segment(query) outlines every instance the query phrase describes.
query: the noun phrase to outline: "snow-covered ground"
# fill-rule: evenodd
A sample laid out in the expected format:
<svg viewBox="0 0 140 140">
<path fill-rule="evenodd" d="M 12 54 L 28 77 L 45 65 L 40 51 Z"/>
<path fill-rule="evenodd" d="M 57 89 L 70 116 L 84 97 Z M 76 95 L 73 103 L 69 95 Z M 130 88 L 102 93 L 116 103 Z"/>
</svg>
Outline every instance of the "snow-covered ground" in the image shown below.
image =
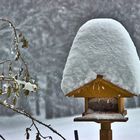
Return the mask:
<svg viewBox="0 0 140 140">
<path fill-rule="evenodd" d="M 73 130 L 78 130 L 79 134 L 79 140 L 99 140 L 99 131 L 100 127 L 99 124 L 92 122 L 93 123 L 77 122 L 73 122 L 73 118 L 75 117 L 70 117 L 55 119 L 47 120 L 42 117 L 39 118 L 44 122 L 48 124 L 50 124 L 68 140 L 74 140 Z M 127 123 L 116 123 L 112 124 L 113 136 L 113 140 L 120 140 L 118 139 L 125 140 L 139 140 L 140 138 L 139 133 L 140 135 L 140 109 L 131 109 L 129 110 L 128 111 L 128 115 L 129 119 Z M 0 134 L 2 134 L 5 138 L 7 140 L 25 140 L 25 128 L 29 126 L 30 120 L 26 119 L 23 117 L 19 115 L 18 116 L 10 117 L 0 117 Z M 53 136 L 53 140 L 60 140 L 62 139 L 47 129 L 43 127 L 41 127 L 41 130 L 44 135 L 51 135 Z M 32 130 L 32 136 L 30 140 L 35 140 L 35 136 Z"/>
</svg>

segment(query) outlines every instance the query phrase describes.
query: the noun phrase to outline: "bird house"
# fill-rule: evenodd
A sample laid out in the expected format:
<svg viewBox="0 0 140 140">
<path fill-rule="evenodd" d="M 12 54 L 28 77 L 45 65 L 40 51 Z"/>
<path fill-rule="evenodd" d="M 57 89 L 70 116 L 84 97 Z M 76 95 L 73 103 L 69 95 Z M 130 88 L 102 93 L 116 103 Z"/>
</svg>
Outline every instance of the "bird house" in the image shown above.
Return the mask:
<svg viewBox="0 0 140 140">
<path fill-rule="evenodd" d="M 67 60 L 63 73 L 63 77 L 61 87 L 63 91 L 66 96 L 80 98 L 84 98 L 85 101 L 84 106 L 85 110 L 81 117 L 78 117 L 73 120 L 78 121 L 94 121 L 101 124 L 101 130 L 100 132 L 101 140 L 112 140 L 111 123 L 114 122 L 125 122 L 129 119 L 124 115 L 128 114 L 124 107 L 124 98 L 132 97 L 140 94 L 140 61 L 136 50 L 133 42 L 129 34 L 123 26 L 122 24 L 112 19 L 92 19 L 83 25 L 78 31 L 74 40 L 69 54 Z"/>
<path fill-rule="evenodd" d="M 123 117 L 126 115 L 126 111 L 124 107 L 124 98 L 129 97 L 133 97 L 134 95 L 134 94 L 124 89 L 123 89 L 107 80 L 104 79 L 102 75 L 97 75 L 97 77 L 96 79 L 73 91 L 67 94 L 66 96 L 80 98 L 84 98 L 85 103 L 84 107 L 85 111 L 83 114 L 83 116 L 92 114 L 92 119 L 96 121 L 97 117 L 99 122 L 100 118 L 101 117 L 101 120 L 111 119 L 115 121 L 124 121 L 128 119 Z M 78 118 L 74 120 L 81 120 L 83 119 L 84 122 L 85 118 L 84 118 Z M 91 119 L 90 117 L 89 119 Z M 101 116 L 102 115 L 102 118 Z M 106 118 L 107 117 L 109 118 Z"/>
</svg>

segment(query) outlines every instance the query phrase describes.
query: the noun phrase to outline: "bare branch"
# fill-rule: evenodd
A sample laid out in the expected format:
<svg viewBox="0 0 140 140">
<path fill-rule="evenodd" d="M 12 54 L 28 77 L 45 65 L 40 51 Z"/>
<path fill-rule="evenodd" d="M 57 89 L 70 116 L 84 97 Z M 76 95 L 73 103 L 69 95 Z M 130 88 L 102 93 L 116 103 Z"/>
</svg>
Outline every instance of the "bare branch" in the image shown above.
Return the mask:
<svg viewBox="0 0 140 140">
<path fill-rule="evenodd" d="M 38 120 L 25 111 L 23 110 L 19 110 L 21 109 L 16 108 L 12 105 L 5 103 L 2 102 L 4 101 L 0 101 L 0 105 L 1 105 L 7 108 L 12 110 L 17 113 L 23 115 L 32 120 L 33 123 L 34 121 L 46 127 L 59 136 L 64 140 L 66 140 L 61 134 L 51 127 L 51 125 L 48 125 Z"/>
<path fill-rule="evenodd" d="M 5 139 L 1 134 L 0 137 L 2 140 L 6 140 Z"/>
<path fill-rule="evenodd" d="M 11 62 L 12 61 L 8 59 L 8 60 L 1 61 L 0 64 L 3 64 L 7 62 Z"/>
<path fill-rule="evenodd" d="M 23 57 L 22 57 L 19 47 L 18 47 L 18 44 L 19 44 L 19 39 L 18 40 L 17 30 L 14 24 L 10 20 L 7 19 L 4 19 L 4 18 L 0 18 L 1 21 L 8 22 L 13 29 L 14 35 L 15 36 L 15 41 L 17 42 L 15 43 L 15 48 L 17 53 L 18 53 L 18 56 L 24 65 L 26 70 L 26 76 L 27 76 L 27 79 L 29 75 L 28 67 Z M 28 80 L 28 79 L 27 80 Z"/>
<path fill-rule="evenodd" d="M 0 76 L 1 87 L 2 86 L 2 81 L 7 82 L 8 80 L 8 84 L 11 83 L 13 83 L 13 86 L 12 84 L 5 89 L 8 91 L 4 92 L 5 93 L 7 93 L 10 98 L 11 92 L 12 90 L 17 93 L 19 91 L 19 85 L 21 85 L 23 86 L 26 81 L 26 84 L 24 88 L 26 87 L 27 88 L 28 86 L 28 89 L 26 89 L 31 91 L 33 89 L 33 85 L 29 82 L 29 74 L 28 67 L 24 59 L 21 54 L 19 46 L 19 43 L 23 43 L 22 46 L 24 48 L 28 48 L 28 42 L 24 36 L 22 36 L 22 33 L 18 34 L 18 30 L 10 20 L 6 19 L 0 18 L 0 21 L 3 21 L 8 23 L 10 28 L 11 27 L 12 27 L 14 34 L 14 48 L 16 52 L 15 61 L 16 61 L 20 60 L 23 64 L 25 66 L 24 73 L 24 77 L 23 75 L 24 81 L 21 81 L 17 79 L 19 77 L 16 75 L 12 77 L 12 68 L 11 66 L 12 62 L 11 60 L 7 60 L 0 62 L 0 64 L 3 64 L 3 72 L 4 70 L 4 63 L 11 62 L 9 65 L 9 76 L 4 76 L 4 71 Z M 52 137 L 50 136 L 44 137 L 40 132 L 35 122 L 46 127 L 56 134 L 64 140 L 67 140 L 64 137 L 49 125 L 45 124 L 42 122 L 38 120 L 25 111 L 21 109 L 17 108 L 14 107 L 16 106 L 9 104 L 5 103 L 7 102 L 0 101 L 0 105 L 4 106 L 6 108 L 10 109 L 15 112 L 25 116 L 33 121 L 30 127 L 26 129 L 26 136 L 28 140 L 30 136 L 29 131 L 31 131 L 31 127 L 33 126 L 34 126 L 37 132 L 36 139 L 39 140 L 42 138 L 44 139 L 48 138 L 52 140 Z M 16 95 L 13 101 L 13 104 L 17 103 L 16 102 L 16 100 L 15 100 L 17 95 Z M 3 94 L 3 89 L 1 88 L 0 89 L 0 94 Z M 6 140 L 1 136 L 0 134 L 0 138 L 2 138 L 2 140 Z M 16 87 L 17 85 L 18 87 Z"/>
<path fill-rule="evenodd" d="M 47 139 L 48 138 L 52 140 L 52 137 L 50 136 L 43 136 L 40 132 L 37 126 L 34 121 L 33 119 L 32 121 L 32 125 L 30 126 L 34 126 L 37 131 L 37 134 L 38 138 L 39 136 L 43 138 L 43 139 Z"/>
</svg>

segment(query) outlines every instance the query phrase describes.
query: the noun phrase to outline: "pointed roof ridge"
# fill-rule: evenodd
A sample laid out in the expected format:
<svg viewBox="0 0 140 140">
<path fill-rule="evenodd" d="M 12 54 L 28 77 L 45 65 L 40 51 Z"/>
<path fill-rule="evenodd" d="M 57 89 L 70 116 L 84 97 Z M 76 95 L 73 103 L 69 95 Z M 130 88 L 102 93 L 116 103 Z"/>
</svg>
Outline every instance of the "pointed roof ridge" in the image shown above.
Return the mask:
<svg viewBox="0 0 140 140">
<path fill-rule="evenodd" d="M 136 94 L 130 92 L 125 89 L 124 89 L 105 79 L 104 79 L 102 75 L 97 75 L 96 79 L 91 81 L 88 83 L 76 89 L 71 92 L 68 92 L 70 93 L 66 94 L 66 96 L 81 97 L 107 97 L 105 96 L 110 97 L 129 97 L 136 96 Z"/>
</svg>

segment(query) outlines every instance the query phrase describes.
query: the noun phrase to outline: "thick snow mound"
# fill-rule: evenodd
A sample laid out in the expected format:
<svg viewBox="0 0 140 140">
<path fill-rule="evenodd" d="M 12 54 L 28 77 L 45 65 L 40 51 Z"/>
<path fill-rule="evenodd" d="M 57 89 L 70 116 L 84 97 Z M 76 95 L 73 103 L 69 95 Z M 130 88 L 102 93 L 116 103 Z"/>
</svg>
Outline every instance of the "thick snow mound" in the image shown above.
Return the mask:
<svg viewBox="0 0 140 140">
<path fill-rule="evenodd" d="M 97 74 L 103 75 L 105 79 L 110 81 L 116 85 L 131 92 L 136 94 L 140 94 L 140 63 L 135 46 L 129 35 L 129 34 L 123 26 L 123 25 L 116 21 L 112 19 L 94 19 L 85 23 L 79 30 L 75 38 L 70 51 L 65 67 L 63 74 L 63 78 L 62 80 L 61 87 L 64 93 L 68 93 L 93 80 L 96 78 Z"/>
</svg>

